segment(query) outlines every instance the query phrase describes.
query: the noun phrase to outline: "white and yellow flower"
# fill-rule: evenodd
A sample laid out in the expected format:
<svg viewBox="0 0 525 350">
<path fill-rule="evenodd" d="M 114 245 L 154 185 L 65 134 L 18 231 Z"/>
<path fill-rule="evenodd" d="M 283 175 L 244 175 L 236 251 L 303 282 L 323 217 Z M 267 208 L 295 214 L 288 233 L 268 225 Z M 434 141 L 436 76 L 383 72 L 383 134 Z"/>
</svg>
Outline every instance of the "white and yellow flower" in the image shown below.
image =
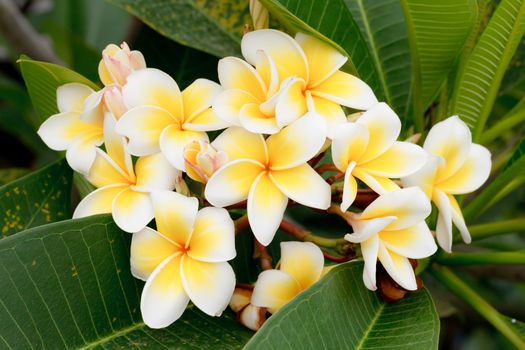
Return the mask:
<svg viewBox="0 0 525 350">
<path fill-rule="evenodd" d="M 257 240 L 267 246 L 272 240 L 282 220 L 289 198 L 306 206 L 322 209 L 326 209 L 330 205 L 331 193 L 330 186 L 306 162 L 317 154 L 325 142 L 324 123 L 318 116 L 310 115 L 304 117 L 265 140 L 262 135 L 251 133 L 241 128 L 234 127 L 226 130 L 213 141 L 214 148 L 227 154 L 230 161 L 215 172 L 208 182 L 205 189 L 205 197 L 214 206 L 222 207 L 231 205 L 247 199 L 247 210 L 250 226 Z"/>
<path fill-rule="evenodd" d="M 152 193 L 157 231 L 147 228 L 133 234 L 131 246 L 131 270 L 135 277 L 146 281 L 141 298 L 141 311 L 145 324 L 152 328 L 160 328 L 168 326 L 181 316 L 190 300 L 201 310 L 211 316 L 219 316 L 228 305 L 235 287 L 235 273 L 227 261 L 235 258 L 234 225 L 226 209 L 209 207 L 198 210 L 198 199 L 187 197 L 174 192 L 162 191 Z"/>
<path fill-rule="evenodd" d="M 439 211 L 436 229 L 436 234 L 439 245 L 446 251 L 450 253 L 452 246 L 452 222 L 456 225 L 460 232 L 461 236 L 466 243 L 470 243 L 471 238 L 460 209 L 454 195 L 466 194 L 477 190 L 489 177 L 491 166 L 491 154 L 484 146 L 472 143 L 471 133 L 467 125 L 458 116 L 453 116 L 434 125 L 429 132 L 423 147 L 431 156 L 425 166 L 417 172 L 402 179 L 404 184 L 408 186 L 419 186 L 436 205 Z"/>
<path fill-rule="evenodd" d="M 184 152 L 185 166 L 188 176 L 194 180 L 202 183 L 206 183 L 216 170 L 226 163 L 228 159 L 227 154 L 223 151 L 216 151 L 208 141 L 194 141 L 185 148 Z"/>
<path fill-rule="evenodd" d="M 363 280 L 367 288 L 371 290 L 376 290 L 376 265 L 379 260 L 392 279 L 402 287 L 408 290 L 416 290 L 417 286 L 414 271 L 408 259 L 420 259 L 432 255 L 437 249 L 433 236 L 425 222 L 425 218 L 431 213 L 431 205 L 424 193 L 417 187 L 398 189 L 381 195 L 374 201 L 360 214 L 350 213 L 348 220 L 352 226 L 354 233 L 345 235 L 345 239 L 354 243 L 360 243 L 362 255 L 365 263 L 363 274 Z"/>
<path fill-rule="evenodd" d="M 173 168 L 161 153 L 139 158 L 133 168 L 131 156 L 125 151 L 122 138 L 114 132 L 115 120 L 109 113 L 105 119 L 105 131 L 104 135 L 107 154 L 100 149 L 96 149 L 96 157 L 86 177 L 97 189 L 84 198 L 77 207 L 73 215 L 75 218 L 104 213 L 111 213 L 116 224 L 126 232 L 137 232 L 144 228 L 153 218 L 153 205 L 149 193 L 154 190 L 172 190 L 175 186 L 175 182 L 180 172 Z"/>
<path fill-rule="evenodd" d="M 131 51 L 127 43 L 123 42 L 120 47 L 114 44 L 109 44 L 102 52 L 102 58 L 98 67 L 99 76 L 102 82 L 105 86 L 114 85 L 122 86 L 126 84 L 127 77 L 134 71 L 146 68 L 146 62 L 141 52 L 135 50 Z"/>
<path fill-rule="evenodd" d="M 324 259 L 321 249 L 311 242 L 281 242 L 281 257 L 279 269 L 266 270 L 261 273 L 258 278 L 253 291 L 251 302 L 254 306 L 267 308 L 270 313 L 274 313 L 300 293 L 305 290 L 319 280 L 323 276 L 324 263 Z"/>
<path fill-rule="evenodd" d="M 248 63 L 256 66 L 261 60 L 261 52 L 268 57 L 274 64 L 281 87 L 278 99 L 275 103 L 275 113 L 277 125 L 281 127 L 289 124 L 302 116 L 308 111 L 321 115 L 327 124 L 328 137 L 332 136 L 338 125 L 346 122 L 345 114 L 340 105 L 362 110 L 367 110 L 377 103 L 377 99 L 368 85 L 356 77 L 338 70 L 344 65 L 348 58 L 332 47 L 313 37 L 302 33 L 297 33 L 295 39 L 280 31 L 269 29 L 248 32 L 243 38 L 241 44 L 242 52 Z"/>
<path fill-rule="evenodd" d="M 396 141 L 401 129 L 401 123 L 398 117 L 392 109 L 384 103 L 379 103 L 361 115 L 356 122 L 341 125 L 336 133 L 332 143 L 332 156 L 335 166 L 341 171 L 345 173 L 343 196 L 341 208 L 345 212 L 353 202 L 356 196 L 358 187 L 356 178 L 363 182 L 378 194 L 382 194 L 399 188 L 390 178 L 399 178 L 413 173 L 422 167 L 427 159 L 426 152 L 420 147 L 412 143 Z"/>
<path fill-rule="evenodd" d="M 129 110 L 119 119 L 116 132 L 129 138 L 127 148 L 130 153 L 137 156 L 147 156 L 161 151 L 175 168 L 185 171 L 183 151 L 186 146 L 194 141 L 207 141 L 208 137 L 205 131 L 216 130 L 224 128 L 228 125 L 216 116 L 210 107 L 213 100 L 222 90 L 218 84 L 205 79 L 198 79 L 189 86 L 181 93 L 177 84 L 168 74 L 156 69 L 146 68 L 133 73 L 127 78 L 127 83 L 123 88 L 124 103 Z"/>
<path fill-rule="evenodd" d="M 86 85 L 78 83 L 68 83 L 57 88 L 57 104 L 59 113 L 51 116 L 39 127 L 38 134 L 49 148 L 58 151 L 66 151 L 66 158 L 69 164 L 74 170 L 83 174 L 87 174 L 96 157 L 96 147 L 103 143 L 103 126 L 104 114 L 102 101 L 103 91 L 96 92 Z"/>
</svg>

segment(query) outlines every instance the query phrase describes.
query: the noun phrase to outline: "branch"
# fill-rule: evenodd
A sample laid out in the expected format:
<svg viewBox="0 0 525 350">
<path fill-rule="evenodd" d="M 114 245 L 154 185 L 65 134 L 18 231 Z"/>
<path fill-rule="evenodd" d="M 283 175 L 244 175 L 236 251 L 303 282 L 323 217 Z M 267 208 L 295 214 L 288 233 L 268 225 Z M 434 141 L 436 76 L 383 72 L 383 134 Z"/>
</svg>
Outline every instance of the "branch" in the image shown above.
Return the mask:
<svg viewBox="0 0 525 350">
<path fill-rule="evenodd" d="M 48 40 L 47 40 L 34 29 L 16 6 L 12 0 L 0 0 L 0 32 L 19 54 L 26 54 L 34 59 L 50 62 L 58 64 L 64 64 L 54 53 Z"/>
</svg>

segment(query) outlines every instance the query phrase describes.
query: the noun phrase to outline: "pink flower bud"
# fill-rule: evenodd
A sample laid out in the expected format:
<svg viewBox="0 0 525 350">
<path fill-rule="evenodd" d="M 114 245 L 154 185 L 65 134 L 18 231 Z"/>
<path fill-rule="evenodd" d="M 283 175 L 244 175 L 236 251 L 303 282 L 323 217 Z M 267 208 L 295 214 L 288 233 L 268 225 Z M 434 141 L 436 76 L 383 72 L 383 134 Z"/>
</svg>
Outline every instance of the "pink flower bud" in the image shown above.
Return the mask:
<svg viewBox="0 0 525 350">
<path fill-rule="evenodd" d="M 119 48 L 116 44 L 109 44 L 102 52 L 102 59 L 100 62 L 98 67 L 100 79 L 104 85 L 110 85 L 115 84 L 121 86 L 125 84 L 128 76 L 134 71 L 141 69 L 146 68 L 146 64 L 142 53 L 138 51 L 131 51 L 128 45 L 124 41 Z"/>
<path fill-rule="evenodd" d="M 194 141 L 185 148 L 184 156 L 187 175 L 194 180 L 205 184 L 217 169 L 218 169 L 227 162 L 227 156 L 225 152 L 215 150 L 208 141 Z"/>
<path fill-rule="evenodd" d="M 115 86 L 109 86 L 104 89 L 104 102 L 106 109 L 112 113 L 115 117 L 118 120 L 127 110 L 126 106 L 124 105 L 122 93 L 119 87 Z"/>
</svg>

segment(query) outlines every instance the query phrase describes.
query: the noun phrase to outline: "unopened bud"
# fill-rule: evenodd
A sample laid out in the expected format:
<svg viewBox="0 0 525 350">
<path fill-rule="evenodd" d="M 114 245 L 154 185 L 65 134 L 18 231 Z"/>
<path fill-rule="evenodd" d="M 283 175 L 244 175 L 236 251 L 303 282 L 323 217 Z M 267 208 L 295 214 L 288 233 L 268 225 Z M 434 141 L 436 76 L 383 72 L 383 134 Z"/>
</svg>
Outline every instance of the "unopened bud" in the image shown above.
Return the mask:
<svg viewBox="0 0 525 350">
<path fill-rule="evenodd" d="M 194 141 L 185 148 L 184 153 L 185 165 L 188 176 L 194 180 L 205 184 L 217 169 L 218 169 L 227 162 L 227 156 L 225 152 L 215 150 L 208 141 Z"/>
<path fill-rule="evenodd" d="M 250 304 L 251 297 L 252 295 L 252 291 L 244 288 L 243 288 L 236 287 L 230 301 L 229 305 L 232 310 L 237 313 L 239 312 L 249 304 Z"/>
<path fill-rule="evenodd" d="M 102 59 L 100 62 L 98 67 L 100 79 L 104 85 L 111 85 L 113 84 L 121 86 L 125 84 L 128 76 L 134 71 L 146 68 L 145 60 L 141 52 L 135 50 L 131 51 L 128 45 L 124 42 L 120 47 L 114 44 L 109 44 L 102 52 Z"/>
<path fill-rule="evenodd" d="M 238 318 L 239 322 L 248 328 L 254 331 L 259 330 L 266 320 L 266 308 L 259 307 L 249 304 L 239 313 Z"/>
<path fill-rule="evenodd" d="M 176 177 L 175 182 L 175 190 L 176 192 L 188 197 L 191 196 L 191 193 L 187 185 L 182 176 L 182 173 Z"/>
<path fill-rule="evenodd" d="M 109 86 L 105 88 L 104 95 L 104 102 L 107 110 L 111 112 L 117 120 L 128 110 L 124 104 L 122 93 L 119 87 L 115 86 Z"/>
<path fill-rule="evenodd" d="M 422 136 L 421 133 L 416 133 L 407 138 L 405 141 L 406 142 L 417 144 Z"/>
<path fill-rule="evenodd" d="M 354 122 L 356 121 L 362 116 L 364 112 L 356 112 L 351 114 L 350 113 L 347 117 L 347 120 L 350 122 Z"/>
<path fill-rule="evenodd" d="M 252 19 L 253 20 L 254 30 L 265 29 L 269 28 L 269 14 L 267 9 L 263 6 L 259 0 L 250 0 L 249 6 Z"/>
</svg>

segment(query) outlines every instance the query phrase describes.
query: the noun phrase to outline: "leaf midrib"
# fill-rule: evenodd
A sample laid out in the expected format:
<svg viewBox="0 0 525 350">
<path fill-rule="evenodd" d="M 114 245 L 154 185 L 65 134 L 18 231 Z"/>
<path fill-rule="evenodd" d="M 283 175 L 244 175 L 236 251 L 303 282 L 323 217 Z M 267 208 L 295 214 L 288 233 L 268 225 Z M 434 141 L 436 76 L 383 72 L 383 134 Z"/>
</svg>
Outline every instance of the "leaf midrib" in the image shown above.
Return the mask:
<svg viewBox="0 0 525 350">
<path fill-rule="evenodd" d="M 381 315 L 386 304 L 384 303 L 379 305 L 381 306 L 377 309 L 377 313 L 371 321 L 366 331 L 364 332 L 362 337 L 360 341 L 357 345 L 355 349 L 357 350 L 362 349 L 366 341 L 367 339 L 368 341 L 368 336 L 372 330 L 375 326 L 378 320 Z"/>
<path fill-rule="evenodd" d="M 77 350 L 86 350 L 94 348 L 99 345 L 106 343 L 114 339 L 132 332 L 145 326 L 144 322 L 141 322 L 134 324 L 131 326 L 124 328 L 119 331 L 105 337 L 99 339 L 95 341 L 80 348 L 77 348 Z"/>
</svg>

